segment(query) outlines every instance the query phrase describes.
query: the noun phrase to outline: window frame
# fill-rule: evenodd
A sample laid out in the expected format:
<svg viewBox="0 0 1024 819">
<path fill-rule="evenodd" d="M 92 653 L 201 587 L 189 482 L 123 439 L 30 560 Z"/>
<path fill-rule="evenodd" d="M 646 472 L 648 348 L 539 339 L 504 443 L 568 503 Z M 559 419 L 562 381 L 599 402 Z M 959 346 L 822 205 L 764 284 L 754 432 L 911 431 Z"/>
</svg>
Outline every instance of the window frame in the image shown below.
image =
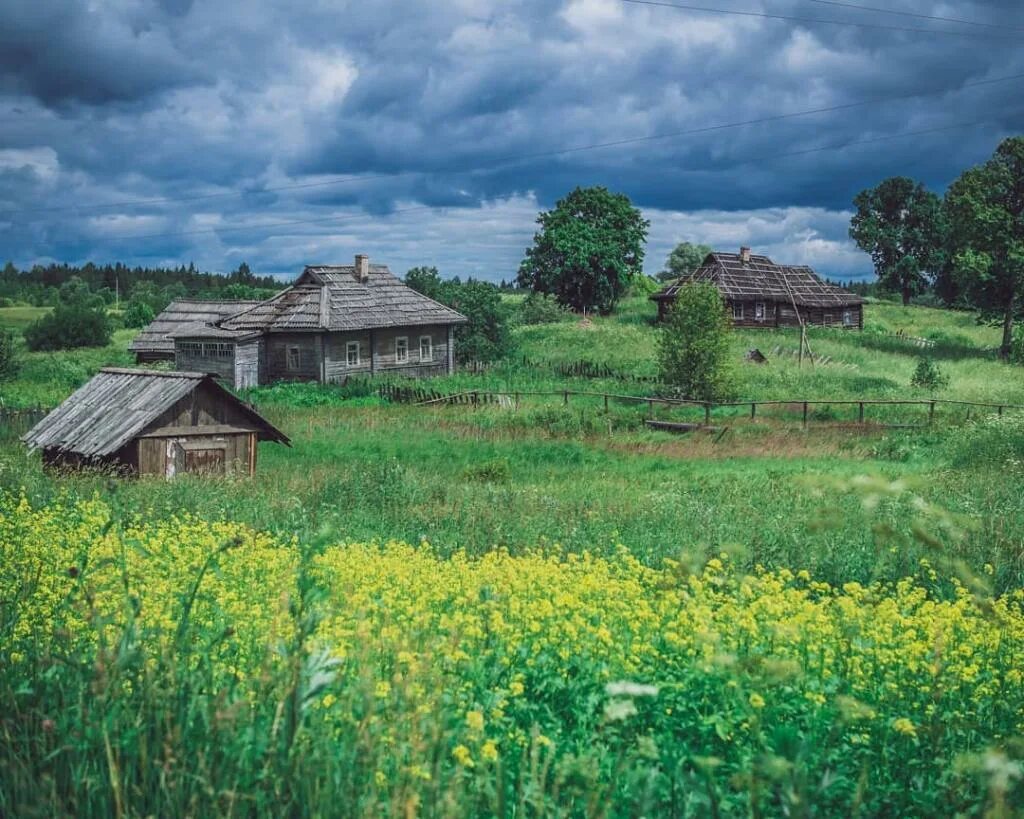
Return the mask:
<svg viewBox="0 0 1024 819">
<path fill-rule="evenodd" d="M 399 336 L 395 338 L 395 358 L 396 364 L 401 364 L 408 363 L 409 359 L 409 336 Z M 404 343 L 404 355 L 400 355 L 400 346 Z"/>
<path fill-rule="evenodd" d="M 434 352 L 432 336 L 428 334 L 419 336 L 419 346 L 420 362 L 430 362 L 434 361 Z M 426 355 L 424 355 L 424 342 L 426 342 Z"/>
<path fill-rule="evenodd" d="M 842 312 L 842 320 L 843 326 L 854 326 L 854 311 L 850 308 L 845 308 Z"/>
<path fill-rule="evenodd" d="M 301 370 L 301 345 L 289 344 L 286 348 L 286 370 L 289 372 L 297 372 Z"/>
<path fill-rule="evenodd" d="M 356 367 L 361 365 L 361 346 L 359 341 L 346 341 L 346 367 Z M 353 350 L 355 354 L 354 361 L 352 356 Z"/>
<path fill-rule="evenodd" d="M 762 301 L 755 302 L 754 315 L 755 321 L 763 322 L 767 320 L 767 309 L 766 302 Z"/>
<path fill-rule="evenodd" d="M 744 302 L 733 302 L 732 309 L 732 317 L 734 321 L 744 321 Z"/>
</svg>

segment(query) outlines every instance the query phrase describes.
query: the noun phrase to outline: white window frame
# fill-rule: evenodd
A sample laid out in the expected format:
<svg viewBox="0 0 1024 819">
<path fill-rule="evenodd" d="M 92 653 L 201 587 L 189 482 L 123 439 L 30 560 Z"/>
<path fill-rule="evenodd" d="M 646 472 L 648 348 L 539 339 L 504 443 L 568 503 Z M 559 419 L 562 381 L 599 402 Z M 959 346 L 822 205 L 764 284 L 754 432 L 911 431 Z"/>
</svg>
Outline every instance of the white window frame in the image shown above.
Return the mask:
<svg viewBox="0 0 1024 819">
<path fill-rule="evenodd" d="M 346 365 L 349 367 L 355 367 L 360 365 L 361 361 L 361 356 L 360 341 L 348 341 L 346 344 Z M 353 359 L 353 351 L 355 355 Z"/>
<path fill-rule="evenodd" d="M 409 339 L 405 336 L 395 338 L 395 359 L 397 364 L 406 363 L 409 361 Z M 404 353 L 399 351 L 404 344 Z"/>
<path fill-rule="evenodd" d="M 844 309 L 842 315 L 843 326 L 854 326 L 854 311 L 851 309 Z"/>
<path fill-rule="evenodd" d="M 428 335 L 421 335 L 419 338 L 420 362 L 431 362 L 434 360 L 432 336 Z"/>
<path fill-rule="evenodd" d="M 290 372 L 296 372 L 301 370 L 301 345 L 290 344 L 286 348 L 286 369 Z"/>
<path fill-rule="evenodd" d="M 754 315 L 755 321 L 763 322 L 766 321 L 767 315 L 766 303 L 762 301 L 755 302 L 755 308 Z"/>
<path fill-rule="evenodd" d="M 734 302 L 732 306 L 733 321 L 744 321 L 744 306 L 743 302 Z"/>
</svg>

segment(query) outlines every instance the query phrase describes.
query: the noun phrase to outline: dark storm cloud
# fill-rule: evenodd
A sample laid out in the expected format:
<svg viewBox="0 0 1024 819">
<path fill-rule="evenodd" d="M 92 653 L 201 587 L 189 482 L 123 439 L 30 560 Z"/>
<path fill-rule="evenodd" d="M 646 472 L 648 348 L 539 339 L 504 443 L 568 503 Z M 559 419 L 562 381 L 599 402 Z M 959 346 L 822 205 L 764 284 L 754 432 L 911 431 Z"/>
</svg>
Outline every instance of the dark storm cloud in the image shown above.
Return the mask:
<svg viewBox="0 0 1024 819">
<path fill-rule="evenodd" d="M 893 8 L 989 22 L 1000 29 L 950 25 L 787 0 L 743 6 L 773 13 L 959 31 L 971 38 L 707 14 L 607 0 L 418 2 L 255 4 L 232 0 L 198 5 L 188 0 L 114 0 L 101 4 L 9 0 L 0 7 L 0 254 L 24 263 L 41 258 L 189 261 L 224 269 L 245 258 L 262 270 L 293 271 L 303 260 L 363 248 L 396 261 L 440 259 L 451 271 L 509 277 L 533 229 L 532 215 L 577 185 L 602 184 L 627 193 L 652 216 L 651 269 L 676 239 L 752 242 L 847 273 L 869 268 L 844 237 L 848 206 L 855 192 L 891 174 L 911 174 L 940 191 L 963 168 L 987 157 L 1004 134 L 1024 131 L 1021 82 L 974 86 L 979 81 L 1024 72 L 1024 55 L 1017 46 L 1024 10 L 1018 2 L 903 2 Z M 886 101 L 797 118 L 564 153 L 564 149 L 679 132 L 874 99 Z M 337 175 L 366 177 L 335 185 L 275 190 L 330 180 Z M 844 145 L 918 130 L 932 133 L 859 145 Z M 309 224 L 261 230 L 260 226 L 307 219 Z M 81 210 L 41 211 L 70 204 L 106 206 Z M 168 197 L 181 201 L 123 205 Z"/>
</svg>

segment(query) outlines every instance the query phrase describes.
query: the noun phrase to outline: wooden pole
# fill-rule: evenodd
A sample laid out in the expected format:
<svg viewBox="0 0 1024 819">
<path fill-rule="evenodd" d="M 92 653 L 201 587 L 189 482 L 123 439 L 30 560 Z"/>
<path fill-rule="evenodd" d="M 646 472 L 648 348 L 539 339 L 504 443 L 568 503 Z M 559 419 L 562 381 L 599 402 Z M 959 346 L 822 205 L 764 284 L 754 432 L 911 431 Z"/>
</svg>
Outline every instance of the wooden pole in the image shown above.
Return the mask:
<svg viewBox="0 0 1024 819">
<path fill-rule="evenodd" d="M 648 417 L 653 419 L 654 415 L 653 404 L 654 404 L 653 399 L 648 399 Z"/>
<path fill-rule="evenodd" d="M 931 401 L 929 405 L 929 412 L 928 421 L 929 425 L 933 424 L 934 420 L 934 416 L 936 403 L 935 401 Z"/>
<path fill-rule="evenodd" d="M 859 404 L 859 415 L 858 417 L 859 423 L 864 424 L 864 403 L 862 400 Z"/>
<path fill-rule="evenodd" d="M 711 402 L 704 402 L 705 418 L 705 425 L 710 425 L 711 417 Z"/>
<path fill-rule="evenodd" d="M 755 420 L 756 410 L 756 402 L 751 402 L 751 407 L 750 416 L 751 420 Z"/>
<path fill-rule="evenodd" d="M 808 422 L 808 402 L 804 400 L 803 405 L 803 426 L 806 427 Z"/>
<path fill-rule="evenodd" d="M 568 406 L 569 400 L 569 391 L 565 389 L 563 396 L 564 405 Z"/>
<path fill-rule="evenodd" d="M 607 392 L 603 397 L 604 405 L 604 410 L 605 414 L 608 414 L 609 408 L 609 400 Z"/>
</svg>

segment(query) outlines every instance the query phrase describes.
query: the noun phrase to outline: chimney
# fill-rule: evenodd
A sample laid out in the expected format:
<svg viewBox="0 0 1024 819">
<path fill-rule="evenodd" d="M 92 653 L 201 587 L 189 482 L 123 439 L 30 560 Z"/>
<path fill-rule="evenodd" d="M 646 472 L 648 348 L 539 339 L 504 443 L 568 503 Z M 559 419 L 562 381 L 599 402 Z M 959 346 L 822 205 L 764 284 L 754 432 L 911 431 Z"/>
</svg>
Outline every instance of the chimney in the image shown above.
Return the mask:
<svg viewBox="0 0 1024 819">
<path fill-rule="evenodd" d="M 750 248 L 746 246 L 741 246 L 740 251 L 740 259 L 742 264 L 746 265 L 750 263 L 751 255 Z"/>
<path fill-rule="evenodd" d="M 365 254 L 356 254 L 355 258 L 354 273 L 356 280 L 362 283 L 367 283 L 369 276 L 369 257 Z"/>
</svg>

